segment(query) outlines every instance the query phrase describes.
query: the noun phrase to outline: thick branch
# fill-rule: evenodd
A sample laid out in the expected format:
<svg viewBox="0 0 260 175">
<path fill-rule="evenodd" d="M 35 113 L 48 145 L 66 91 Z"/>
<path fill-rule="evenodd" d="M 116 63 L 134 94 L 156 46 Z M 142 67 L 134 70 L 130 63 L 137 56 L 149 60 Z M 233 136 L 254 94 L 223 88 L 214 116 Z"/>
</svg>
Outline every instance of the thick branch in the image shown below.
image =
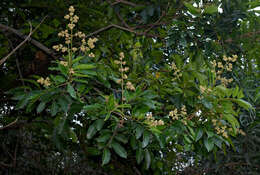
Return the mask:
<svg viewBox="0 0 260 175">
<path fill-rule="evenodd" d="M 23 45 L 29 40 L 31 36 L 39 27 L 43 22 L 44 21 L 46 17 L 44 17 L 44 18 L 40 23 L 40 25 L 39 23 L 33 31 L 32 28 L 31 23 L 30 26 L 30 32 L 28 36 L 26 37 L 24 41 L 20 43 L 17 47 L 10 52 L 7 56 L 0 60 L 0 65 L 1 65 L 12 55 Z"/>
<path fill-rule="evenodd" d="M 134 7 L 136 7 L 145 6 L 143 5 L 136 4 L 125 0 L 116 0 L 115 2 L 110 5 L 115 5 L 120 3 L 128 5 Z"/>
<path fill-rule="evenodd" d="M 27 35 L 23 35 L 22 33 L 15 29 L 5 25 L 1 24 L 0 25 L 0 30 L 2 30 L 4 32 L 8 31 L 13 33 L 19 37 L 23 39 L 24 39 L 29 38 L 27 39 L 31 43 L 38 48 L 47 54 L 56 59 L 55 52 L 54 52 L 50 49 L 41 43 L 35 40 L 30 37 L 28 38 L 28 37 Z"/>
<path fill-rule="evenodd" d="M 87 35 L 86 37 L 90 37 L 104 31 L 109 29 L 112 28 L 116 28 L 126 31 L 133 33 L 134 33 L 139 36 L 142 35 L 149 37 L 157 37 L 162 39 L 163 38 L 159 35 L 153 34 L 148 34 L 144 32 L 139 32 L 134 30 L 130 28 L 128 28 L 115 24 L 111 24 L 98 30 L 94 32 Z"/>
</svg>

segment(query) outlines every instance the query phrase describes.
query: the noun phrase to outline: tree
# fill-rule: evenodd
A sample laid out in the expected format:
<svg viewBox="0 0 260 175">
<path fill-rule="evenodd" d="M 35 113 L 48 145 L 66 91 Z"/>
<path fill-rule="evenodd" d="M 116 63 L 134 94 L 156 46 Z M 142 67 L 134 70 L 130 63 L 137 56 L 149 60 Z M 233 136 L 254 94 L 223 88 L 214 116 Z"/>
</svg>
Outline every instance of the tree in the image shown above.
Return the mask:
<svg viewBox="0 0 260 175">
<path fill-rule="evenodd" d="M 24 1 L 17 3 L 2 0 L 1 9 L 3 18 L 0 27 L 4 34 L 0 36 L 2 42 L 0 55 L 7 55 L 8 49 L 13 50 L 22 40 L 29 40 L 30 44 L 19 46 L 19 50 L 1 60 L 2 72 L 1 78 L 2 94 L 1 137 L 4 141 L 1 148 L 3 153 L 0 164 L 4 172 L 15 173 L 29 173 L 37 171 L 41 173 L 66 174 L 80 173 L 89 174 L 173 174 L 192 172 L 213 174 L 217 171 L 215 163 L 226 158 L 223 154 L 237 154 L 236 149 L 243 143 L 244 135 L 252 133 L 252 138 L 258 138 L 258 124 L 255 116 L 248 124 L 243 124 L 249 114 L 258 115 L 259 101 L 259 82 L 259 60 L 256 59 L 259 54 L 258 31 L 259 21 L 253 8 L 259 6 L 258 1 L 216 1 L 212 2 L 182 1 L 104 1 L 72 2 L 68 4 L 64 1 Z M 259 159 L 259 155 L 251 165 L 252 172 L 259 172 L 259 167 L 255 166 Z M 249 87 L 241 80 L 252 82 Z M 253 151 L 260 150 L 254 143 Z M 239 165 L 241 161 L 229 159 Z M 47 14 L 55 18 L 43 18 Z M 33 20 L 28 26 L 27 19 Z M 208 165 L 209 158 L 214 164 Z M 25 163 L 28 168 L 21 168 Z M 22 34 L 30 32 L 27 37 Z M 22 32 L 15 28 L 23 28 Z M 224 165 L 231 163 L 224 161 Z M 223 12 L 219 12 L 219 6 Z M 31 34 L 33 39 L 29 39 Z"/>
</svg>

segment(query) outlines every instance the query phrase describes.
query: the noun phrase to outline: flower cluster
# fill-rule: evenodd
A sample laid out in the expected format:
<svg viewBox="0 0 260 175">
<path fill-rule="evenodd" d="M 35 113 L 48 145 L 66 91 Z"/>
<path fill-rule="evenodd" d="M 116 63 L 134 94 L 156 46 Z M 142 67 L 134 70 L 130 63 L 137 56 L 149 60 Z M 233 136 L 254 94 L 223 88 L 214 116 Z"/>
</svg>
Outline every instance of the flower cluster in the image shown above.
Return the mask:
<svg viewBox="0 0 260 175">
<path fill-rule="evenodd" d="M 146 122 L 147 124 L 152 127 L 160 126 L 164 125 L 164 121 L 160 119 L 161 120 L 155 120 L 155 119 L 152 114 L 153 113 L 149 113 L 148 115 L 147 113 Z"/>
<path fill-rule="evenodd" d="M 169 112 L 169 116 L 173 119 L 171 120 L 178 120 L 180 119 L 183 124 L 186 125 L 187 125 L 187 121 L 185 119 L 187 115 L 187 110 L 185 105 L 184 104 L 179 112 L 179 114 L 177 109 L 175 109 Z"/>
<path fill-rule="evenodd" d="M 207 93 L 213 92 L 212 91 L 212 89 L 211 88 L 200 85 L 200 90 L 202 94 Z"/>
<path fill-rule="evenodd" d="M 226 125 L 222 125 L 222 123 L 221 122 L 216 120 L 217 119 L 213 119 L 212 121 L 215 131 L 216 129 L 217 134 L 221 135 L 226 138 L 228 138 L 227 127 Z"/>
<path fill-rule="evenodd" d="M 45 80 L 43 77 L 40 78 L 36 81 L 42 85 L 47 86 L 47 87 L 51 85 L 51 83 L 49 78 L 48 76 Z"/>
<path fill-rule="evenodd" d="M 99 41 L 98 40 L 97 38 L 89 38 L 87 42 L 86 40 L 86 36 L 83 32 L 79 31 L 75 33 L 74 34 L 73 29 L 75 28 L 77 21 L 78 23 L 79 17 L 76 15 L 74 15 L 75 10 L 73 6 L 70 6 L 69 9 L 69 14 L 68 14 L 63 17 L 67 20 L 69 20 L 69 24 L 67 26 L 68 29 L 65 30 L 58 33 L 58 36 L 64 38 L 65 40 L 65 45 L 60 44 L 58 45 L 53 46 L 53 49 L 59 52 L 60 51 L 63 53 L 68 52 L 70 51 L 75 52 L 79 50 L 83 52 L 87 52 L 91 49 L 95 48 L 95 42 Z M 78 48 L 72 46 L 72 41 L 74 38 L 78 38 L 80 40 L 81 44 Z M 90 57 L 94 57 L 96 56 L 92 53 L 90 53 L 89 55 Z"/>
<path fill-rule="evenodd" d="M 216 120 L 217 119 L 213 119 L 212 121 L 213 125 L 214 126 L 216 131 L 217 131 L 217 134 L 221 135 L 226 138 L 228 138 L 228 131 L 231 132 L 233 132 L 233 129 L 231 128 L 227 128 L 227 126 L 222 124 L 221 122 Z M 244 131 L 238 128 L 236 128 L 236 131 L 240 134 L 245 136 L 246 134 Z"/>
<path fill-rule="evenodd" d="M 120 55 L 119 60 L 115 60 L 114 63 L 118 65 L 120 65 L 119 71 L 121 74 L 121 78 L 116 81 L 117 83 L 122 85 L 123 87 L 124 83 L 124 80 L 127 80 L 128 78 L 127 74 L 125 73 L 129 71 L 129 67 L 124 66 L 126 65 L 126 61 L 123 61 L 124 57 L 125 57 L 123 52 L 122 51 L 119 55 L 119 57 Z M 126 89 L 128 89 L 132 91 L 135 91 L 135 88 L 133 84 L 129 81 L 127 81 L 126 85 Z"/>
<path fill-rule="evenodd" d="M 67 67 L 68 66 L 68 62 L 64 61 L 60 61 L 59 63 L 64 66 Z"/>
<path fill-rule="evenodd" d="M 223 85 L 226 86 L 234 80 L 232 78 L 228 79 L 224 77 L 221 76 L 221 75 L 225 70 L 229 72 L 231 72 L 233 67 L 232 63 L 234 63 L 237 59 L 237 55 L 232 55 L 232 57 L 229 57 L 223 56 L 223 61 L 225 62 L 224 66 L 222 62 L 216 62 L 215 60 L 212 62 L 211 62 L 214 68 L 218 68 L 217 75 L 217 80 L 220 80 Z"/>
<path fill-rule="evenodd" d="M 75 10 L 73 6 L 70 6 L 69 9 L 69 14 L 68 14 L 63 17 L 71 22 L 68 24 L 68 28 L 72 30 L 73 30 L 74 26 L 75 28 L 75 23 L 77 23 L 79 19 L 80 18 L 76 15 L 74 15 Z"/>
<path fill-rule="evenodd" d="M 175 72 L 173 73 L 175 77 L 173 80 L 173 81 L 180 78 L 182 75 L 181 70 L 180 72 L 180 68 L 179 70 L 174 62 L 173 62 L 171 66 L 171 69 Z"/>
</svg>

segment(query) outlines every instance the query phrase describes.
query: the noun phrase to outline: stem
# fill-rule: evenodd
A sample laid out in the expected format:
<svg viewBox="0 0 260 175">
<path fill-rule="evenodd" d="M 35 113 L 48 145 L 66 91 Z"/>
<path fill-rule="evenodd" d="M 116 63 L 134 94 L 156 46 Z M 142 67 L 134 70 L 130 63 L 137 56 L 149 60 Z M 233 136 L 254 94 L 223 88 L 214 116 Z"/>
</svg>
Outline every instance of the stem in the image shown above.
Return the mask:
<svg viewBox="0 0 260 175">
<path fill-rule="evenodd" d="M 121 81 L 122 79 L 121 86 L 121 104 L 123 104 L 123 99 L 124 89 L 124 85 L 123 72 L 123 68 L 122 59 L 120 63 L 121 63 L 121 71 L 122 69 L 121 74 Z M 123 106 L 122 108 L 122 113 L 123 111 Z"/>
<path fill-rule="evenodd" d="M 72 52 L 73 44 L 72 45 L 73 40 L 73 31 L 71 28 L 70 32 L 71 40 L 70 38 L 70 43 L 69 56 L 69 68 L 71 68 L 72 64 L 71 66 L 72 62 L 72 54 L 73 50 Z"/>
</svg>

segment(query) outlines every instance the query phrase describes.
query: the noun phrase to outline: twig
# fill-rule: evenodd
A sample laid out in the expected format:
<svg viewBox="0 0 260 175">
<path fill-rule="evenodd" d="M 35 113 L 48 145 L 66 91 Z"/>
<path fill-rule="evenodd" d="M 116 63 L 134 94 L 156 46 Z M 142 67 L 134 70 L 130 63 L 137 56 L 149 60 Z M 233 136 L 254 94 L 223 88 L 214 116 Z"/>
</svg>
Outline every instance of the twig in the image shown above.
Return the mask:
<svg viewBox="0 0 260 175">
<path fill-rule="evenodd" d="M 113 130 L 113 134 L 107 144 L 107 146 L 109 146 L 113 140 L 117 133 L 117 131 L 120 126 L 120 122 L 118 122 L 114 131 Z"/>
<path fill-rule="evenodd" d="M 134 166 L 134 169 L 138 175 L 141 175 L 140 171 Z"/>
<path fill-rule="evenodd" d="M 109 25 L 98 30 L 94 32 L 87 35 L 86 36 L 87 39 L 89 37 L 95 35 L 99 33 L 109 29 L 109 28 L 113 27 L 112 23 L 111 25 Z"/>
<path fill-rule="evenodd" d="M 2 162 L 0 162 L 0 166 L 4 167 L 8 167 L 11 168 L 13 166 L 10 164 L 6 164 Z"/>
<path fill-rule="evenodd" d="M 7 56 L 0 60 L 0 65 L 1 65 L 12 55 L 23 45 L 29 40 L 32 34 L 36 31 L 46 18 L 48 16 L 45 16 L 41 22 L 40 21 L 40 25 L 39 23 L 34 30 L 32 30 L 32 26 L 30 26 L 30 32 L 28 36 L 26 37 L 24 41 L 20 43 L 17 47 L 10 52 Z"/>
<path fill-rule="evenodd" d="M 164 10 L 162 13 L 162 14 L 157 21 L 153 24 L 146 30 L 145 31 L 144 33 L 146 33 L 151 30 L 151 29 L 157 25 L 158 25 L 158 24 L 161 20 L 166 14 Z"/>
<path fill-rule="evenodd" d="M 0 127 L 0 132 L 1 130 L 10 129 L 18 129 L 26 126 L 29 125 L 36 123 L 44 123 L 49 125 L 52 123 L 46 120 L 41 120 L 29 121 L 32 123 L 30 123 L 27 121 L 21 121 L 17 122 L 18 119 L 16 119 L 16 120 L 7 125 L 3 127 Z"/>
<path fill-rule="evenodd" d="M 130 27 L 125 21 L 122 17 L 117 11 L 116 14 L 121 21 L 125 27 L 130 28 Z"/>
<path fill-rule="evenodd" d="M 16 124 L 18 120 L 18 117 L 16 120 L 3 127 L 0 127 L 0 130 L 3 130 L 12 126 Z"/>
<path fill-rule="evenodd" d="M 31 38 L 32 39 L 28 40 L 29 42 L 38 48 L 43 51 L 47 54 L 56 59 L 57 57 L 55 56 L 55 52 L 50 49 L 41 43 L 37 41 L 36 40 Z M 28 36 L 24 35 L 17 30 L 12 28 L 8 26 L 6 26 L 2 24 L 0 24 L 0 28 L 3 32 L 8 31 L 13 33 L 23 39 L 26 39 L 27 37 Z"/>
<path fill-rule="evenodd" d="M 115 28 L 116 28 L 130 32 L 140 36 L 140 35 L 144 35 L 148 37 L 157 37 L 162 39 L 163 38 L 159 35 L 153 34 L 148 34 L 144 32 L 140 32 L 140 33 L 130 28 L 128 28 L 115 24 L 111 24 L 98 30 L 94 32 L 89 34 L 86 36 L 87 38 L 97 34 L 104 31 L 114 27 Z"/>
<path fill-rule="evenodd" d="M 139 5 L 128 1 L 122 0 L 115 0 L 117 1 L 113 3 L 110 5 L 115 5 L 120 3 L 128 5 L 135 7 L 145 6 L 143 5 Z"/>
</svg>

